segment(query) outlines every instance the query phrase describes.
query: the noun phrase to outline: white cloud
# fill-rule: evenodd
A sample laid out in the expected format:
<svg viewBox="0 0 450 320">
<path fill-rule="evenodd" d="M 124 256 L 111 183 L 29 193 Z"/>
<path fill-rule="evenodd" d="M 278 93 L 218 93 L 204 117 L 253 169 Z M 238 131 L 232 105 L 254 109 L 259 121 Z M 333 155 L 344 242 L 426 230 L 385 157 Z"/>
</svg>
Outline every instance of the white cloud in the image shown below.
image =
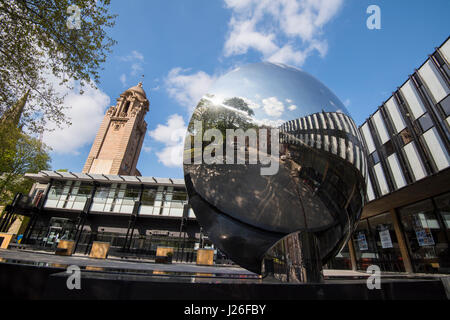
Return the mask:
<svg viewBox="0 0 450 320">
<path fill-rule="evenodd" d="M 183 117 L 177 114 L 173 114 L 168 119 L 166 125 L 159 124 L 155 130 L 149 132 L 149 135 L 156 141 L 164 144 L 163 150 L 156 152 L 159 162 L 168 167 L 181 167 L 183 162 L 183 151 L 184 147 L 183 143 L 187 128 Z"/>
<path fill-rule="evenodd" d="M 274 128 L 278 128 L 279 127 L 283 124 L 287 122 L 288 121 L 280 119 L 278 120 L 263 119 L 261 120 L 255 120 L 255 123 L 260 126 L 262 125 Z"/>
<path fill-rule="evenodd" d="M 289 63 L 293 63 L 296 65 L 303 65 L 307 57 L 307 50 L 303 51 L 295 51 L 291 45 L 285 45 L 285 46 L 275 51 L 272 55 L 267 58 L 267 61 L 274 62 Z"/>
<path fill-rule="evenodd" d="M 166 89 L 170 97 L 176 100 L 181 105 L 193 110 L 203 95 L 207 93 L 207 91 L 216 78 L 202 71 L 195 73 L 188 74 L 189 69 L 173 68 L 168 74 L 165 80 Z"/>
<path fill-rule="evenodd" d="M 224 56 L 228 56 L 244 54 L 250 49 L 254 49 L 262 54 L 263 58 L 272 62 L 290 63 L 301 66 L 314 51 L 318 51 L 322 57 L 326 55 L 328 48 L 326 40 L 322 40 L 323 27 L 335 17 L 341 8 L 344 0 L 224 0 L 228 8 L 232 10 L 232 14 L 229 24 L 229 32 L 224 47 Z"/>
<path fill-rule="evenodd" d="M 149 153 L 152 151 L 152 148 L 148 146 L 145 146 L 144 144 L 143 148 L 144 152 Z"/>
<path fill-rule="evenodd" d="M 284 104 L 275 97 L 269 97 L 271 98 L 264 99 L 262 100 L 263 104 L 264 112 L 265 110 L 266 114 L 272 117 L 280 117 L 284 111 Z"/>
<path fill-rule="evenodd" d="M 251 109 L 255 110 L 260 108 L 261 106 L 257 103 L 253 101 L 252 100 L 245 97 L 240 97 L 246 104 L 247 102 L 247 104 Z"/>
<path fill-rule="evenodd" d="M 351 105 L 351 100 L 350 99 L 346 99 L 343 103 L 347 108 Z"/>
<path fill-rule="evenodd" d="M 127 82 L 127 78 L 125 74 L 123 74 L 120 76 L 120 80 L 123 86 L 126 87 Z"/>
<path fill-rule="evenodd" d="M 297 106 L 295 105 L 291 105 L 287 108 L 291 111 L 293 111 L 297 109 Z"/>
<path fill-rule="evenodd" d="M 144 70 L 143 66 L 144 62 L 144 55 L 138 51 L 137 50 L 133 50 L 129 55 L 125 56 L 119 57 L 119 60 L 123 61 L 131 64 L 126 67 L 129 71 L 129 75 L 133 77 L 140 75 Z M 122 84 L 125 82 L 121 80 Z"/>
<path fill-rule="evenodd" d="M 49 124 L 46 129 L 53 130 L 49 132 L 45 132 L 43 136 L 43 142 L 51 147 L 53 152 L 60 154 L 71 154 L 76 155 L 80 153 L 80 148 L 92 143 L 103 118 L 105 109 L 109 106 L 110 100 L 109 96 L 100 90 L 89 86 L 85 87 L 83 96 L 79 94 L 79 87 L 75 86 L 73 90 L 69 90 L 63 87 L 54 84 L 58 82 L 53 82 L 56 90 L 66 95 L 64 99 L 64 106 L 67 107 L 66 114 L 70 119 L 72 125 L 58 129 L 55 124 Z"/>
<path fill-rule="evenodd" d="M 272 53 L 278 49 L 274 42 L 275 38 L 275 34 L 271 33 L 263 33 L 255 31 L 255 25 L 254 21 L 240 21 L 232 17 L 230 24 L 231 32 L 225 44 L 225 56 L 243 54 L 247 53 L 248 49 L 251 48 L 255 49 L 261 52 L 265 55 Z"/>
<path fill-rule="evenodd" d="M 139 61 L 143 62 L 144 61 L 144 57 L 143 54 L 135 50 L 133 50 L 130 54 L 124 57 L 120 57 L 119 56 L 120 60 L 129 62 L 132 61 Z"/>
<path fill-rule="evenodd" d="M 130 74 L 133 76 L 139 75 L 137 74 L 141 72 L 144 70 L 141 64 L 139 63 L 133 63 L 131 66 L 131 70 Z"/>
</svg>

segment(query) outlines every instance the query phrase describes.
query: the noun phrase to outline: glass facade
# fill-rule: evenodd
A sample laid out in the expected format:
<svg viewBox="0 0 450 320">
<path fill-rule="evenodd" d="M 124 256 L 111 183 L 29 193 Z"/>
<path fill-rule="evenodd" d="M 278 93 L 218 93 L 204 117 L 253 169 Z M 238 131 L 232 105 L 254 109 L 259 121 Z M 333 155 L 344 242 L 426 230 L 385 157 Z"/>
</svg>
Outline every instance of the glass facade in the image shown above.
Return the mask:
<svg viewBox="0 0 450 320">
<path fill-rule="evenodd" d="M 161 215 L 177 217 L 182 217 L 184 205 L 187 204 L 187 192 L 183 189 L 171 187 L 156 186 L 154 187 L 145 187 L 143 193 L 139 214 L 142 215 Z"/>
<path fill-rule="evenodd" d="M 450 194 L 447 194 L 440 197 L 419 202 L 400 209 L 399 214 L 411 259 L 415 272 L 432 273 L 442 272 L 442 268 L 448 268 L 449 250 L 449 230 L 445 220 L 448 219 L 448 214 Z"/>
<path fill-rule="evenodd" d="M 358 270 L 366 270 L 371 265 L 378 265 L 382 271 L 392 271 L 401 272 L 405 271 L 398 243 L 393 224 L 392 219 L 389 213 L 385 213 L 374 217 L 360 221 L 358 227 L 353 236 L 353 240 L 354 244 Z"/>
<path fill-rule="evenodd" d="M 93 200 L 91 211 L 96 212 L 108 212 L 121 213 L 132 214 L 135 202 L 139 201 L 140 193 L 140 186 L 133 185 L 119 184 L 113 184 L 109 185 L 102 185 L 97 188 Z"/>
<path fill-rule="evenodd" d="M 388 271 L 402 272 L 405 271 L 403 262 L 391 215 L 389 213 L 385 213 L 368 219 L 368 223 L 370 230 L 370 234 L 373 240 L 372 240 L 377 253 L 377 264 L 380 266 L 381 270 Z"/>
<path fill-rule="evenodd" d="M 83 210 L 87 200 L 91 193 L 92 189 L 92 185 L 83 183 L 80 181 L 69 181 L 65 182 L 61 181 L 54 181 L 49 191 L 45 205 L 46 208 L 56 208 L 72 210 Z"/>
<path fill-rule="evenodd" d="M 400 226 L 400 230 L 406 243 L 406 248 L 413 267 L 413 271 L 417 273 L 450 273 L 450 254 L 449 250 L 450 228 L 450 192 L 442 195 L 397 209 Z M 371 265 L 378 265 L 382 271 L 397 272 L 406 272 L 391 213 L 384 213 L 360 221 L 353 235 L 353 241 L 358 270 L 366 270 Z M 345 250 L 344 255 L 335 257 L 334 263 L 338 265 L 344 264 Z"/>
<path fill-rule="evenodd" d="M 138 209 L 139 215 L 157 215 L 177 217 L 182 217 L 185 203 L 187 205 L 187 194 L 184 188 L 169 186 L 145 186 L 141 189 L 141 185 L 112 183 L 110 184 L 101 184 L 97 186 L 95 192 L 90 210 L 91 212 L 132 214 L 136 203 L 139 203 Z M 53 181 L 44 208 L 75 210 L 83 210 L 87 200 L 91 195 L 93 188 L 92 184 L 84 183 L 77 181 Z M 188 214 L 188 218 L 196 218 L 191 208 Z"/>
<path fill-rule="evenodd" d="M 373 188 L 374 197 L 370 194 L 368 198 L 372 201 L 424 178 L 444 170 L 450 167 L 450 120 L 448 112 L 450 101 L 450 86 L 448 72 L 450 68 L 448 60 L 442 55 L 444 51 L 439 49 L 375 112 L 359 129 L 361 134 L 364 138 L 368 155 L 369 183 Z M 440 48 L 449 47 L 449 39 Z"/>
<path fill-rule="evenodd" d="M 378 256 L 374 242 L 371 236 L 369 225 L 367 220 L 361 220 L 353 234 L 353 241 L 355 252 L 356 259 L 357 263 L 357 269 L 362 270 L 366 270 L 371 265 L 377 264 L 378 260 Z"/>
<path fill-rule="evenodd" d="M 133 256 L 154 259 L 158 246 L 168 246 L 174 248 L 174 261 L 195 262 L 197 249 L 201 247 L 211 247 L 211 243 L 203 236 L 197 224 L 184 218 L 196 219 L 193 211 L 190 207 L 187 218 L 183 216 L 187 202 L 187 193 L 184 187 L 179 184 L 171 186 L 167 185 L 144 183 L 139 184 L 107 182 L 95 180 L 90 183 L 77 180 L 66 180 L 54 177 L 49 183 L 48 193 L 43 209 L 52 214 L 39 216 L 30 229 L 25 243 L 37 249 L 54 251 L 61 239 L 73 240 L 77 243 L 76 252 L 88 254 L 94 241 L 103 241 L 111 243 L 110 254 L 116 256 Z M 165 219 L 157 220 L 148 220 L 144 217 L 158 216 Z M 228 264 L 233 263 L 222 254 L 220 260 Z M 110 214 L 125 217 L 119 219 Z M 83 209 L 90 214 L 82 215 Z M 124 181 L 130 177 L 123 177 Z M 171 179 L 166 180 L 173 183 Z"/>
</svg>

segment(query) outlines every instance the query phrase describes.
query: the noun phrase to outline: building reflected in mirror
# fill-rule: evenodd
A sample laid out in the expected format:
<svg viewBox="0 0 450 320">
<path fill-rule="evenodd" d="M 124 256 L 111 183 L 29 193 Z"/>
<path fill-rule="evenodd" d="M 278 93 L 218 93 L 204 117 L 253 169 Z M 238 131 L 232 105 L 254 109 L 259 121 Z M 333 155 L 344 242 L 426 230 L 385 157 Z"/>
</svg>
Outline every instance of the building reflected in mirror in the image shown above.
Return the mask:
<svg viewBox="0 0 450 320">
<path fill-rule="evenodd" d="M 367 162 L 357 127 L 337 97 L 315 78 L 296 68 L 270 63 L 258 63 L 239 68 L 220 78 L 199 103 L 192 116 L 185 141 L 184 160 L 185 181 L 192 207 L 200 224 L 204 227 L 213 243 L 238 264 L 261 275 L 264 256 L 273 254 L 277 243 L 283 238 L 285 243 L 298 244 L 296 251 L 319 259 L 314 268 L 303 266 L 303 270 L 315 270 L 320 273 L 321 265 L 338 252 L 346 242 L 361 214 L 364 198 Z M 300 282 L 318 281 L 320 275 L 296 276 L 292 274 L 290 278 Z"/>
</svg>

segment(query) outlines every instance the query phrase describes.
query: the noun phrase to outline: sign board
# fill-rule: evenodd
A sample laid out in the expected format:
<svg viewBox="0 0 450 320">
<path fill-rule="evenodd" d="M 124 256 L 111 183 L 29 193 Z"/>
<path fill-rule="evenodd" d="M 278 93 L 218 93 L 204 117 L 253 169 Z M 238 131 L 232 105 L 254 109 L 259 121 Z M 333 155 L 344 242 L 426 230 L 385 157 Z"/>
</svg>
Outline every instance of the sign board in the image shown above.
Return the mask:
<svg viewBox="0 0 450 320">
<path fill-rule="evenodd" d="M 435 244 L 433 237 L 429 229 L 427 227 L 426 229 L 422 228 L 423 229 L 416 229 L 416 235 L 418 242 L 419 246 L 434 246 Z"/>
<path fill-rule="evenodd" d="M 393 248 L 393 246 L 389 230 L 384 230 L 379 232 L 381 243 L 382 248 L 384 249 L 389 248 Z"/>
<path fill-rule="evenodd" d="M 365 234 L 363 232 L 359 232 L 357 238 L 358 244 L 360 251 L 367 251 L 368 249 L 368 245 Z"/>
</svg>

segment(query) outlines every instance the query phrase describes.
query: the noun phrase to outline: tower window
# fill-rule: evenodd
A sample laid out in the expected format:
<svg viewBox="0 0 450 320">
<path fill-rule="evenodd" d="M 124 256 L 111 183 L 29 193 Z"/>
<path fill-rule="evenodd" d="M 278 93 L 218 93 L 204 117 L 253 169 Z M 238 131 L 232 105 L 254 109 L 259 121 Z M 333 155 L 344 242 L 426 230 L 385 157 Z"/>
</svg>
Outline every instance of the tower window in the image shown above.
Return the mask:
<svg viewBox="0 0 450 320">
<path fill-rule="evenodd" d="M 127 101 L 124 108 L 123 112 L 126 114 L 127 114 L 130 106 L 130 101 Z"/>
</svg>

